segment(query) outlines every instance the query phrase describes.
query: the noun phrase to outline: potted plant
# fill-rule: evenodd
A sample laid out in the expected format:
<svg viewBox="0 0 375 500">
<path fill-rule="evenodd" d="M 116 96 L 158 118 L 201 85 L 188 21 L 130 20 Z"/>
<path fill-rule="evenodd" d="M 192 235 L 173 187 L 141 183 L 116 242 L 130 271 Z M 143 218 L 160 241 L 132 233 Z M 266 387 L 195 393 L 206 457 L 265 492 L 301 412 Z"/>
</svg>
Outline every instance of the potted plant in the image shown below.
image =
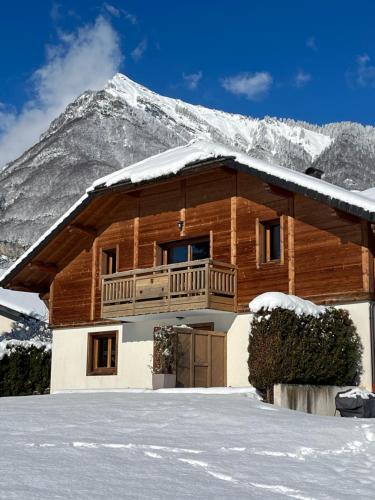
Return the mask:
<svg viewBox="0 0 375 500">
<path fill-rule="evenodd" d="M 166 325 L 154 327 L 154 349 L 152 375 L 153 389 L 170 388 L 176 387 L 176 364 L 177 342 L 177 335 L 172 326 Z"/>
</svg>

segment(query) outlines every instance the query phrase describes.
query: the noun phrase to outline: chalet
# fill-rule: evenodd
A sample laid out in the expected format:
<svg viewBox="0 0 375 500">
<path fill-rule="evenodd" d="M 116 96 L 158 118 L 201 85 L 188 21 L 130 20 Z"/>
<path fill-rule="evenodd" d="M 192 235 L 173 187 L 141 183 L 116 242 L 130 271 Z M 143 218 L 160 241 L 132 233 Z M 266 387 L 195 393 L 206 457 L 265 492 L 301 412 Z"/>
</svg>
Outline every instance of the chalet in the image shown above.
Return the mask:
<svg viewBox="0 0 375 500">
<path fill-rule="evenodd" d="M 374 382 L 374 246 L 375 202 L 363 195 L 334 186 L 319 178 L 266 163 L 216 144 L 197 141 L 155 156 L 97 180 L 87 191 L 2 277 L 1 286 L 12 289 L 36 292 L 49 304 L 49 319 L 53 332 L 52 391 L 152 387 L 151 371 L 154 327 L 161 324 L 185 324 L 191 326 L 182 336 L 177 368 L 177 385 L 182 386 L 243 386 L 248 384 L 247 353 L 250 316 L 248 302 L 264 291 L 278 291 L 297 295 L 319 304 L 344 305 L 349 311 L 362 339 L 364 348 L 362 385 L 370 390 Z"/>
</svg>

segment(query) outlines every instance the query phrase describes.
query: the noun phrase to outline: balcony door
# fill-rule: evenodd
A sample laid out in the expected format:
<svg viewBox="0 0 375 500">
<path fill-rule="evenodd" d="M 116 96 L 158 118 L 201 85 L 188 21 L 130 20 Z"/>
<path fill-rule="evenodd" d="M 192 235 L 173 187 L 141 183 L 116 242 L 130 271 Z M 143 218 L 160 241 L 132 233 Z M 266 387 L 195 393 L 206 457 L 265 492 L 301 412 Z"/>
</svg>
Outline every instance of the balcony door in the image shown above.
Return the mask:
<svg viewBox="0 0 375 500">
<path fill-rule="evenodd" d="M 186 240 L 168 243 L 161 245 L 162 253 L 162 264 L 176 264 L 186 262 L 188 262 L 210 258 L 210 239 L 207 237 L 190 240 Z"/>
</svg>

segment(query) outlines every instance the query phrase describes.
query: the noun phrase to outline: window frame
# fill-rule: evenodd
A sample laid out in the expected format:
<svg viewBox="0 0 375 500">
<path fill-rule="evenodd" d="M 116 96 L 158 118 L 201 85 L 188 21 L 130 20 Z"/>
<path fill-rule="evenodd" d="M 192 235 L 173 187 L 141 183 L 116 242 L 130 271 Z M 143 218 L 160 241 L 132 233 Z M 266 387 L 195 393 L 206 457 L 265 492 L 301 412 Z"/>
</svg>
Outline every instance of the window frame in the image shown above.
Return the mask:
<svg viewBox="0 0 375 500">
<path fill-rule="evenodd" d="M 117 375 L 118 361 L 118 330 L 112 331 L 88 332 L 87 351 L 87 363 L 86 376 L 100 376 Z M 100 338 L 110 338 L 115 337 L 115 366 L 100 367 L 94 366 L 95 360 L 95 341 Z M 109 360 L 111 356 L 111 349 L 108 348 L 107 357 L 107 365 Z M 111 341 L 111 348 L 112 346 L 112 339 Z"/>
<path fill-rule="evenodd" d="M 185 262 L 192 262 L 192 245 L 203 242 L 207 242 L 209 247 L 209 259 L 212 259 L 212 239 L 209 234 L 203 236 L 188 238 L 166 242 L 161 242 L 157 244 L 157 245 L 160 250 L 161 257 L 161 261 L 159 265 L 168 265 L 169 249 L 174 247 L 183 246 L 188 246 L 188 260 Z"/>
<path fill-rule="evenodd" d="M 117 273 L 119 270 L 119 245 L 107 245 L 109 246 L 101 247 L 100 250 L 100 276 Z M 114 273 L 112 273 L 104 272 L 104 266 L 103 262 L 105 256 L 108 256 L 108 252 L 113 251 L 114 251 L 116 261 L 115 264 L 115 269 Z"/>
<path fill-rule="evenodd" d="M 281 216 L 270 219 L 262 220 L 257 219 L 257 245 L 258 251 L 257 262 L 258 268 L 263 265 L 283 264 L 284 256 L 283 217 Z M 278 258 L 274 259 L 271 258 L 271 227 L 279 225 L 280 231 L 279 241 L 280 249 L 280 254 Z"/>
</svg>

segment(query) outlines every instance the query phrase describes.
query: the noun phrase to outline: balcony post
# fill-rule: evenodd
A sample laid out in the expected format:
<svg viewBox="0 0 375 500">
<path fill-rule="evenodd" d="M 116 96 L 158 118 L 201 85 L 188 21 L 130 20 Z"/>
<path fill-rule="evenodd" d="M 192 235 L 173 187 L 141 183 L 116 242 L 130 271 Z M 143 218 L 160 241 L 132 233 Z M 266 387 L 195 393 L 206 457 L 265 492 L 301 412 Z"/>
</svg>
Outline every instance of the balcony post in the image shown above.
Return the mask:
<svg viewBox="0 0 375 500">
<path fill-rule="evenodd" d="M 205 271 L 206 287 L 206 306 L 207 310 L 209 308 L 210 296 L 210 268 L 210 261 L 207 261 L 205 265 L 206 273 Z"/>
</svg>

